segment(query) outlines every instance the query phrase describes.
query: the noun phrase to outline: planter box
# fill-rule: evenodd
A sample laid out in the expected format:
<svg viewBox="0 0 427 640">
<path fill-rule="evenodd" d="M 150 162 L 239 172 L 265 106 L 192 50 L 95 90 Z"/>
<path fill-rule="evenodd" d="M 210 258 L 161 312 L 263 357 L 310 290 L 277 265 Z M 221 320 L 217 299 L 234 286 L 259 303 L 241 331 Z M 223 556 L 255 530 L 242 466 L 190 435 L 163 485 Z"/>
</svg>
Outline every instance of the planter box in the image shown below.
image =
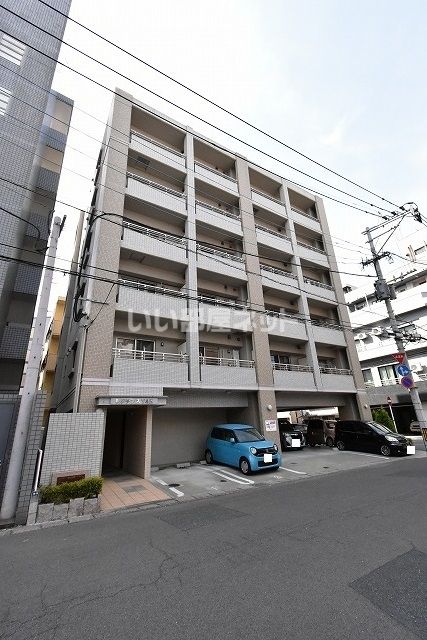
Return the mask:
<svg viewBox="0 0 427 640">
<path fill-rule="evenodd" d="M 66 521 L 85 515 L 91 515 L 100 511 L 100 495 L 99 497 L 86 499 L 82 498 L 71 499 L 69 503 L 57 504 L 50 503 L 46 504 L 39 504 L 37 508 L 35 524 L 59 520 Z M 26 522 L 28 524 L 34 524 L 34 516 Z"/>
</svg>

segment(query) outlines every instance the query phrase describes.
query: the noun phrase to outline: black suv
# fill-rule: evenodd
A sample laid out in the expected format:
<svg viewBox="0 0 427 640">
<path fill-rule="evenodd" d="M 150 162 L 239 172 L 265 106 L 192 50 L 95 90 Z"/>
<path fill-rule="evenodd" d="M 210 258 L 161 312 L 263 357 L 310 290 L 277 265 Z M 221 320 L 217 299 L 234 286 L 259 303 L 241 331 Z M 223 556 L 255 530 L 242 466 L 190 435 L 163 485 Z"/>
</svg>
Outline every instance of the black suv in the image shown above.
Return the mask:
<svg viewBox="0 0 427 640">
<path fill-rule="evenodd" d="M 281 446 L 282 452 L 286 449 L 303 449 L 305 445 L 305 439 L 303 434 L 299 426 L 291 423 L 286 419 L 279 418 L 278 422 L 279 428 Z"/>
<path fill-rule="evenodd" d="M 407 451 L 407 446 L 412 444 L 409 439 L 390 430 L 381 424 L 371 421 L 344 421 L 336 422 L 335 433 L 335 443 L 339 451 L 343 451 L 349 449 L 379 453 L 386 457 L 394 454 L 406 455 Z"/>
</svg>

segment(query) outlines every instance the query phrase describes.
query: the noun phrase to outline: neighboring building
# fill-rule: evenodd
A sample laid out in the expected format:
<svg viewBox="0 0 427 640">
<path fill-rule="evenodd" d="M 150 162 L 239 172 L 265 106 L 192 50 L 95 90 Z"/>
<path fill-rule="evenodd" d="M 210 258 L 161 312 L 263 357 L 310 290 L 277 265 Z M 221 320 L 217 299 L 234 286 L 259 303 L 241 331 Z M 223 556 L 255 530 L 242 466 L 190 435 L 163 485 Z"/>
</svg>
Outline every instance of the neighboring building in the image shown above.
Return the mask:
<svg viewBox="0 0 427 640">
<path fill-rule="evenodd" d="M 104 467 L 121 467 L 140 476 L 149 475 L 150 466 L 202 459 L 207 431 L 216 423 L 238 421 L 254 424 L 278 441 L 278 432 L 270 431 L 279 410 L 337 406 L 342 417 L 370 416 L 322 200 L 138 103 L 122 92 L 115 98 L 98 164 L 91 211 L 111 213 L 96 220 L 87 235 L 81 257 L 84 272 L 69 294 L 58 365 L 54 404 L 59 415 L 50 418 L 58 426 L 62 415 L 68 429 L 49 429 L 47 449 L 42 477 L 46 482 L 52 469 L 89 468 L 98 473 Z M 74 304 L 79 324 L 70 318 L 73 293 L 77 293 Z M 52 462 L 51 450 L 65 452 L 71 450 Z M 119 286 L 86 276 L 118 281 Z"/>
<path fill-rule="evenodd" d="M 41 389 L 46 391 L 46 402 L 44 414 L 44 423 L 47 424 L 48 418 L 50 411 L 54 379 L 58 356 L 59 341 L 64 318 L 65 304 L 65 297 L 59 297 L 56 303 L 54 313 L 50 323 L 46 338 L 45 353 L 41 367 Z"/>
<path fill-rule="evenodd" d="M 8 8 L 61 39 L 67 20 L 36 0 L 5 0 L 0 9 L 0 224 L 1 228 L 0 267 L 0 498 L 6 473 L 7 461 L 12 441 L 17 408 L 16 404 L 26 357 L 44 256 L 42 251 L 48 241 L 50 216 L 54 206 L 73 103 L 67 98 L 50 90 L 61 43 L 9 13 Z M 66 13 L 70 10 L 70 0 L 52 0 L 52 6 Z M 31 45 L 48 55 L 51 59 L 31 49 Z M 36 264 L 25 264 L 19 261 L 31 262 Z"/>
<path fill-rule="evenodd" d="M 385 304 L 376 300 L 371 281 L 365 286 L 352 290 L 346 286 L 346 297 L 362 372 L 368 392 L 371 407 L 387 405 L 387 397 L 391 398 L 394 404 L 394 412 L 399 428 L 407 430 L 410 422 L 415 416 L 408 392 L 399 385 L 400 377 L 397 372 L 398 363 L 391 357 L 397 350 Z M 390 275 L 388 282 L 394 286 L 396 297 L 392 302 L 398 324 L 405 338 L 405 347 L 414 379 L 418 386 L 425 411 L 427 410 L 427 244 L 421 242 L 414 247 L 410 246 L 407 254 L 411 260 Z"/>
</svg>

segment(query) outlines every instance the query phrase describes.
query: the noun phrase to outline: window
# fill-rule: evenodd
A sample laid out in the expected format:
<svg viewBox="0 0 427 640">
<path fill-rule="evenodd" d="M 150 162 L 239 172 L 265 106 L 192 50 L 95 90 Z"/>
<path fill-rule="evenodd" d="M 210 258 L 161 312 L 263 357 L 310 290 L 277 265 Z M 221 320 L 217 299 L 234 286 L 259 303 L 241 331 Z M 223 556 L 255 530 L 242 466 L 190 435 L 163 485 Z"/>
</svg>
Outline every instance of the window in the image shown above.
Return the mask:
<svg viewBox="0 0 427 640">
<path fill-rule="evenodd" d="M 120 337 L 116 337 L 116 348 L 125 350 L 134 351 L 154 353 L 154 341 L 150 341 L 142 339 L 134 338 Z"/>
<path fill-rule="evenodd" d="M 271 353 L 271 361 L 272 363 L 281 364 L 290 364 L 290 356 L 284 354 L 276 353 Z"/>
<path fill-rule="evenodd" d="M 362 374 L 366 385 L 369 386 L 374 386 L 373 377 L 371 369 L 362 369 Z"/>
<path fill-rule="evenodd" d="M 1 116 L 5 115 L 9 101 L 9 100 L 11 96 L 12 95 L 10 91 L 1 87 L 0 88 L 0 116 Z"/>
<path fill-rule="evenodd" d="M 25 45 L 21 42 L 4 33 L 3 33 L 1 37 L 0 44 L 0 56 L 15 64 L 20 65 L 22 60 L 25 49 Z"/>
<path fill-rule="evenodd" d="M 378 372 L 380 376 L 381 382 L 383 386 L 395 384 L 397 382 L 395 369 L 393 365 L 386 365 L 378 367 Z"/>
</svg>

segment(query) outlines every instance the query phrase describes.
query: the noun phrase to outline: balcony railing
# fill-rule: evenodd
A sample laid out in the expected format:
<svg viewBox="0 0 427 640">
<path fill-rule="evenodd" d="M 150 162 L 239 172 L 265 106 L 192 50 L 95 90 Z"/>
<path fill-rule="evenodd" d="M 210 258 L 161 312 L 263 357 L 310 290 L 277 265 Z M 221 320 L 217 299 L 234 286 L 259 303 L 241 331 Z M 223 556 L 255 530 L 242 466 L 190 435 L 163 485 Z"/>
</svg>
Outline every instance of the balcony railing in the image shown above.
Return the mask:
<svg viewBox="0 0 427 640">
<path fill-rule="evenodd" d="M 332 367 L 322 367 L 322 366 L 318 368 L 320 368 L 320 372 L 324 374 L 342 375 L 346 375 L 350 376 L 353 374 L 352 370 L 348 369 L 343 369 Z"/>
<path fill-rule="evenodd" d="M 261 225 L 255 224 L 255 228 L 280 238 L 288 241 L 291 242 L 291 239 L 287 236 L 277 231 L 275 231 Z"/>
<path fill-rule="evenodd" d="M 325 251 L 322 249 L 318 248 L 314 246 L 301 241 L 297 240 L 297 245 L 319 253 L 323 255 L 327 255 Z"/>
<path fill-rule="evenodd" d="M 185 198 L 185 194 L 181 192 L 171 188 L 147 179 L 139 175 L 128 172 L 126 176 L 128 181 L 129 177 L 130 178 L 140 182 L 154 188 L 167 193 L 170 195 L 181 198 Z"/>
<path fill-rule="evenodd" d="M 283 206 L 285 206 L 283 202 L 279 199 L 272 196 L 264 192 L 252 187 L 252 189 L 251 190 L 257 194 L 275 202 Z"/>
<path fill-rule="evenodd" d="M 239 213 L 235 213 L 216 207 L 205 203 L 201 201 L 196 200 L 196 205 L 203 207 L 230 218 L 239 220 L 240 219 L 240 215 Z"/>
<path fill-rule="evenodd" d="M 152 145 L 159 147 L 171 153 L 175 154 L 179 157 L 184 157 L 183 153 L 165 144 L 133 130 L 131 130 L 130 135 L 130 140 L 134 136 L 146 141 Z"/>
<path fill-rule="evenodd" d="M 294 206 L 290 206 L 291 210 L 310 219 L 314 220 L 318 222 L 319 222 L 319 220 L 316 215 L 308 213 Z"/>
<path fill-rule="evenodd" d="M 118 279 L 118 283 L 123 286 L 161 295 L 165 295 L 177 297 L 187 297 L 187 293 L 179 290 L 166 288 L 161 285 L 150 284 L 141 282 L 123 279 Z"/>
<path fill-rule="evenodd" d="M 313 367 L 304 365 L 287 364 L 277 363 L 272 363 L 272 366 L 273 370 L 287 371 L 308 372 L 313 372 Z"/>
<path fill-rule="evenodd" d="M 260 266 L 262 271 L 265 271 L 273 273 L 277 275 L 282 275 L 296 280 L 297 276 L 294 274 L 285 270 L 270 266 L 261 264 Z"/>
<path fill-rule="evenodd" d="M 197 296 L 198 301 L 203 303 L 222 306 L 227 306 L 238 309 L 248 309 L 248 304 L 244 302 L 240 302 L 233 300 L 224 298 L 216 297 L 212 297 L 201 294 Z"/>
<path fill-rule="evenodd" d="M 304 319 L 292 314 L 288 314 L 281 312 L 273 310 L 267 310 L 265 311 L 266 315 L 273 317 L 286 319 L 292 321 L 302 323 L 304 323 Z"/>
<path fill-rule="evenodd" d="M 244 258 L 237 254 L 223 250 L 217 249 L 197 243 L 197 250 L 201 252 L 206 254 L 224 258 L 235 261 L 240 262 L 244 262 Z"/>
<path fill-rule="evenodd" d="M 303 279 L 305 283 L 332 291 L 334 291 L 334 287 L 328 284 L 324 283 L 305 277 Z"/>
<path fill-rule="evenodd" d="M 126 359 L 159 362 L 173 362 L 184 363 L 188 362 L 188 354 L 173 353 L 153 352 L 148 351 L 114 348 L 113 351 L 113 357 L 116 359 Z"/>
<path fill-rule="evenodd" d="M 331 321 L 327 320 L 322 320 L 312 319 L 310 321 L 313 326 L 317 326 L 336 330 L 341 331 L 343 331 L 343 327 L 340 325 Z"/>
<path fill-rule="evenodd" d="M 174 244 L 178 246 L 186 246 L 186 239 L 146 227 L 138 223 L 132 222 L 124 218 L 123 225 L 125 227 L 131 229 L 137 232 L 157 239 L 161 241 Z"/>
<path fill-rule="evenodd" d="M 238 183 L 237 182 L 236 178 L 233 177 L 214 168 L 213 167 L 202 162 L 196 158 L 194 164 L 199 166 L 202 168 L 214 173 L 221 177 L 229 180 L 234 183 Z"/>
<path fill-rule="evenodd" d="M 223 366 L 228 367 L 235 367 L 248 368 L 253 369 L 255 365 L 254 361 L 250 360 L 245 360 L 225 358 L 217 357 L 199 356 L 199 360 L 201 365 Z"/>
</svg>

